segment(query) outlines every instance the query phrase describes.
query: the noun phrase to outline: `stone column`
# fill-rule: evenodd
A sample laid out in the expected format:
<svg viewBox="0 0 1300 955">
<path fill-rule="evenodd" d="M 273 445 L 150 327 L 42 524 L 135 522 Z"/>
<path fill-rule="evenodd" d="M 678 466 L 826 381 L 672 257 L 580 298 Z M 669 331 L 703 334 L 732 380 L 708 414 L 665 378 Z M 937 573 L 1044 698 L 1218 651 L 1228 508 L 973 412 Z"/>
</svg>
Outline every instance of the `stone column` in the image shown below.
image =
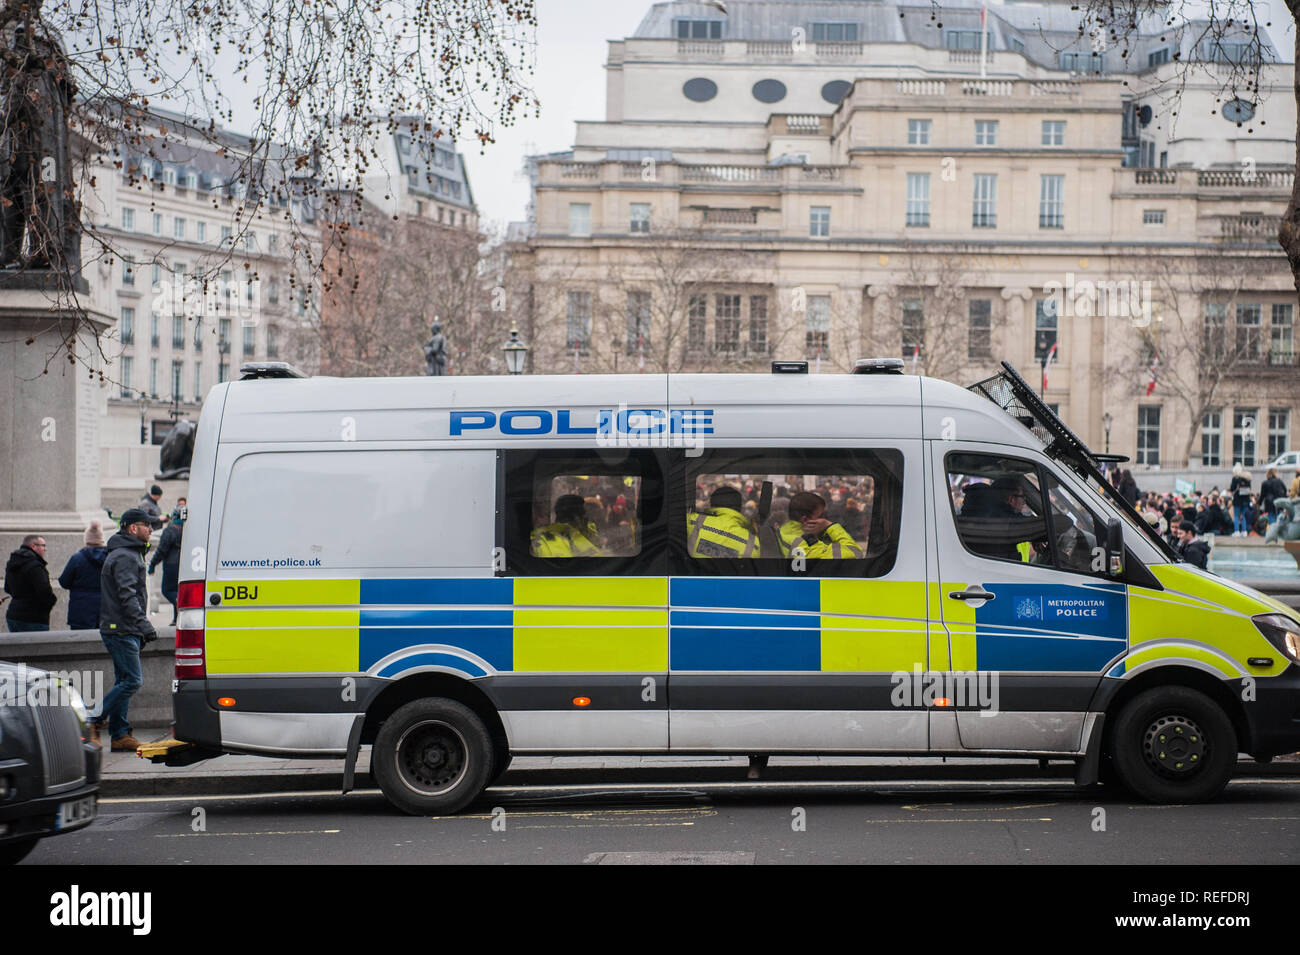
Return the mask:
<svg viewBox="0 0 1300 955">
<path fill-rule="evenodd" d="M 83 534 L 91 518 L 101 519 L 108 537 L 114 530 L 100 504 L 99 455 L 99 427 L 102 387 L 85 364 L 67 361 L 69 343 L 81 357 L 98 354 L 94 335 L 112 325 L 107 315 L 88 311 L 77 326 L 71 313 L 59 308 L 37 273 L 9 275 L 0 287 L 0 556 L 7 557 L 29 533 L 46 537 L 48 569 L 59 602 L 50 613 L 51 629 L 66 628 L 66 592 L 58 588 L 57 579 L 70 556 L 83 546 Z"/>
</svg>

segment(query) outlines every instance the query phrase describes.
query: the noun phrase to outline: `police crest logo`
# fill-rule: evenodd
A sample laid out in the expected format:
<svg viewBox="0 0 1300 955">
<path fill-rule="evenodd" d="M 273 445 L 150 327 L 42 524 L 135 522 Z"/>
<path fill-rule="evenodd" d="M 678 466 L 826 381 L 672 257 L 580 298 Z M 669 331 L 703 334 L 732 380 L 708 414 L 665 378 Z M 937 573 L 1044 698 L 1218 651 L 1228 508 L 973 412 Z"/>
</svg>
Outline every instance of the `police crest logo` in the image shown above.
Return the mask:
<svg viewBox="0 0 1300 955">
<path fill-rule="evenodd" d="M 1031 619 L 1043 620 L 1043 614 L 1040 600 L 1030 597 L 1026 597 L 1019 600 L 1015 607 L 1015 611 L 1016 619 L 1020 620 Z"/>
</svg>

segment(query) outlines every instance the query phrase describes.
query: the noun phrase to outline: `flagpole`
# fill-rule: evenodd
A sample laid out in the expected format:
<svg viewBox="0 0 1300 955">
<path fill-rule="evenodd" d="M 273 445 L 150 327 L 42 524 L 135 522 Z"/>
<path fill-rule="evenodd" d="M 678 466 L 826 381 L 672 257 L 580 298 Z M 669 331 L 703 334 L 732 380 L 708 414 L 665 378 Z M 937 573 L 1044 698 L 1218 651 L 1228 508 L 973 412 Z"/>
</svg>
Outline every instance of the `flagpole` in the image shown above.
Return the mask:
<svg viewBox="0 0 1300 955">
<path fill-rule="evenodd" d="M 986 22 L 987 6 L 987 0 L 981 6 L 980 30 L 981 34 L 980 57 L 980 74 L 981 78 L 986 78 L 987 34 Z"/>
</svg>

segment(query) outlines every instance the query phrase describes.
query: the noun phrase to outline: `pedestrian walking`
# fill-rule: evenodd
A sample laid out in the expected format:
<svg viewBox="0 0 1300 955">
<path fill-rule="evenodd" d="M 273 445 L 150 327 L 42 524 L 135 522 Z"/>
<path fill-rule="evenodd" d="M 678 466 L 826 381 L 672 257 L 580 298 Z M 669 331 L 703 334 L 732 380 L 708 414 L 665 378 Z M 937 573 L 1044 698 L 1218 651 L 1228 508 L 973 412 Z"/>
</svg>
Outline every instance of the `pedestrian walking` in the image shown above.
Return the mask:
<svg viewBox="0 0 1300 955">
<path fill-rule="evenodd" d="M 149 493 L 143 496 L 137 507 L 146 514 L 153 530 L 161 530 L 164 524 L 161 507 L 159 503 L 163 493 L 161 487 L 155 484 L 151 486 Z"/>
<path fill-rule="evenodd" d="M 69 558 L 59 578 L 59 585 L 69 592 L 68 628 L 72 630 L 98 630 L 101 595 L 101 571 L 108 553 L 101 523 L 93 520 L 83 536 L 84 547 Z"/>
<path fill-rule="evenodd" d="M 128 751 L 136 749 L 140 743 L 133 737 L 128 715 L 130 699 L 142 686 L 141 652 L 145 644 L 156 638 L 156 633 L 147 616 L 148 600 L 144 555 L 152 532 L 152 524 L 143 509 L 131 508 L 122 515 L 120 528 L 107 543 L 108 554 L 101 575 L 100 635 L 113 662 L 115 683 L 105 698 L 101 717 L 96 725 L 96 734 L 106 721 L 113 751 Z"/>
<path fill-rule="evenodd" d="M 6 608 L 6 623 L 10 633 L 49 631 L 49 613 L 58 600 L 50 584 L 46 560 L 46 541 L 42 536 L 33 534 L 25 536 L 20 547 L 10 554 L 5 568 L 4 591 L 12 597 Z"/>
<path fill-rule="evenodd" d="M 160 562 L 163 568 L 161 591 L 163 595 L 173 606 L 172 626 L 177 622 L 177 608 L 179 567 L 183 526 L 187 513 L 186 508 L 179 506 L 172 512 L 170 522 L 162 533 L 158 547 L 148 565 L 148 574 L 152 576 Z"/>
</svg>

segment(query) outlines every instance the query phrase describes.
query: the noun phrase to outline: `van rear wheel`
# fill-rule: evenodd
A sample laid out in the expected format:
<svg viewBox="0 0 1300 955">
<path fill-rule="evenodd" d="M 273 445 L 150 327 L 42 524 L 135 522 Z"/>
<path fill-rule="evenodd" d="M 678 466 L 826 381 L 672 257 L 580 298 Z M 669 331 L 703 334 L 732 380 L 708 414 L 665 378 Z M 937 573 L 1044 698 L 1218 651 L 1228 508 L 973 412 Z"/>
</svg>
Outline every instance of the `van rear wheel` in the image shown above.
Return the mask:
<svg viewBox="0 0 1300 955">
<path fill-rule="evenodd" d="M 376 738 L 372 758 L 371 770 L 385 796 L 402 811 L 415 815 L 442 815 L 455 813 L 471 803 L 487 786 L 493 765 L 491 737 L 483 723 L 471 709 L 453 700 L 434 698 L 413 701 L 402 706 L 386 719 Z"/>
<path fill-rule="evenodd" d="M 1185 686 L 1155 687 L 1136 696 L 1120 712 L 1110 744 L 1114 768 L 1124 786 L 1143 800 L 1155 803 L 1192 803 L 1214 799 L 1225 789 L 1236 764 L 1238 741 L 1230 719 L 1218 705 L 1206 695 Z"/>
</svg>

